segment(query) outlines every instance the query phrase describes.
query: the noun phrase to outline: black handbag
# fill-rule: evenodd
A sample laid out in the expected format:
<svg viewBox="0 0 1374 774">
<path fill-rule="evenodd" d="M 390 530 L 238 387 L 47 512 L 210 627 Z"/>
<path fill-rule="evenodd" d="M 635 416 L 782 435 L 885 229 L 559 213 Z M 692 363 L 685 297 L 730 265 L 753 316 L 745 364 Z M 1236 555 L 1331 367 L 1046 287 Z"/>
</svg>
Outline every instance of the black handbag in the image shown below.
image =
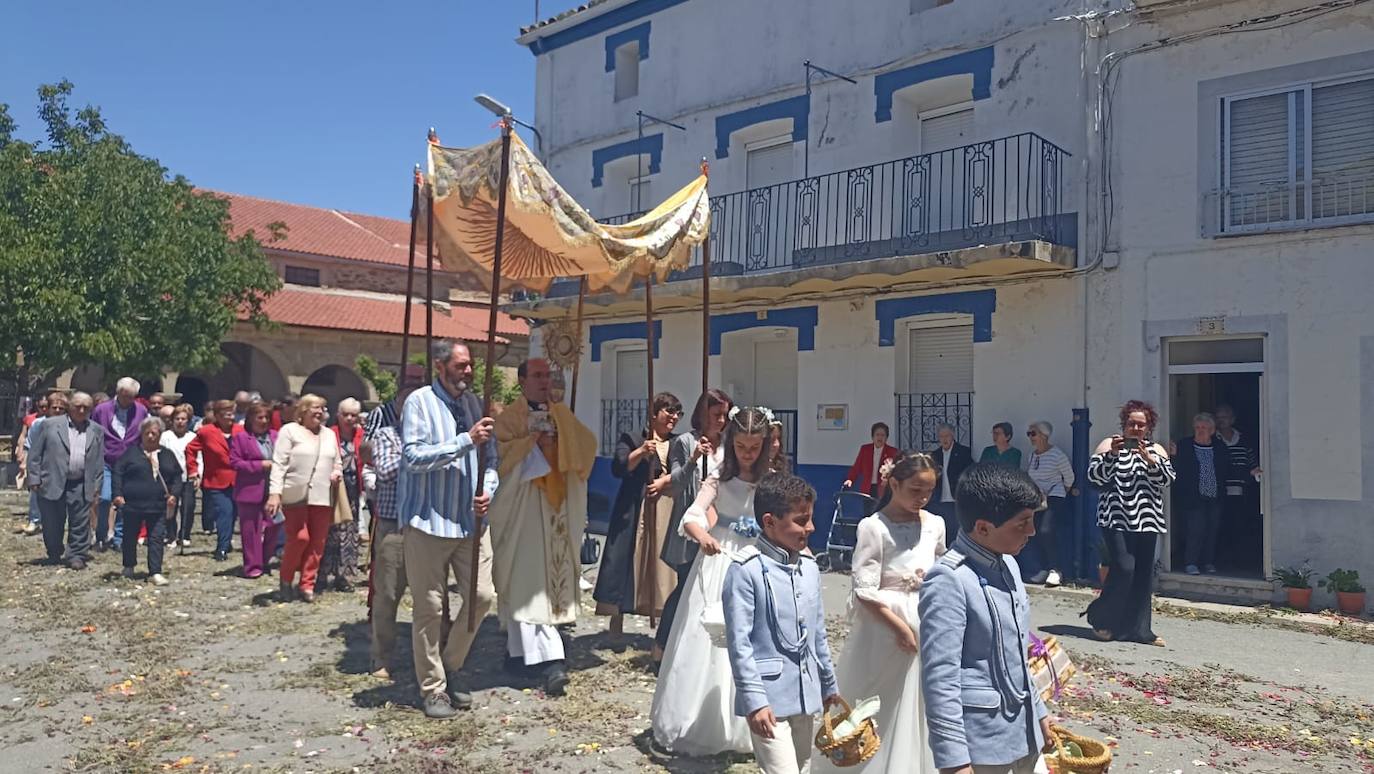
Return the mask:
<svg viewBox="0 0 1374 774">
<path fill-rule="evenodd" d="M 600 554 L 600 546 L 592 536 L 588 533 L 584 533 L 584 538 L 580 552 L 580 561 L 582 565 L 587 566 L 594 565 L 598 562 Z"/>
</svg>

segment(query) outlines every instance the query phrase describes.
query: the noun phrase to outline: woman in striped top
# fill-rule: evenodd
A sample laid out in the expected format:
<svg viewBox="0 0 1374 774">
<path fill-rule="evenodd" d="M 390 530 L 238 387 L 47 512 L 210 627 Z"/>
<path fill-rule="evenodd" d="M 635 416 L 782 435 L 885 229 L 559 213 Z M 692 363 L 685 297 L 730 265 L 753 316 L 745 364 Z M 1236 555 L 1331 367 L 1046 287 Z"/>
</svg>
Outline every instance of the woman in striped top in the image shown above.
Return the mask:
<svg viewBox="0 0 1374 774">
<path fill-rule="evenodd" d="M 1051 444 L 1053 425 L 1047 421 L 1039 421 L 1032 424 L 1026 432 L 1033 449 L 1024 464 L 1026 471 L 1039 487 L 1046 498 L 1047 509 L 1037 516 L 1041 521 L 1031 542 L 1038 554 L 1042 569 L 1030 578 L 1030 582 L 1043 583 L 1048 587 L 1058 586 L 1062 581 L 1058 547 L 1062 530 L 1070 527 L 1070 513 L 1067 507 L 1067 496 L 1078 493 L 1074 488 L 1075 476 L 1070 460 L 1064 452 Z"/>
<path fill-rule="evenodd" d="M 1101 595 L 1085 611 L 1098 639 L 1141 642 L 1163 647 L 1164 643 L 1151 629 L 1153 570 L 1159 536 L 1167 531 L 1164 515 L 1164 493 L 1176 476 L 1165 449 L 1150 439 L 1159 417 L 1152 405 L 1133 399 L 1120 409 L 1122 433 L 1101 441 L 1089 463 L 1087 477 L 1100 491 L 1098 519 L 1111 564 Z"/>
</svg>

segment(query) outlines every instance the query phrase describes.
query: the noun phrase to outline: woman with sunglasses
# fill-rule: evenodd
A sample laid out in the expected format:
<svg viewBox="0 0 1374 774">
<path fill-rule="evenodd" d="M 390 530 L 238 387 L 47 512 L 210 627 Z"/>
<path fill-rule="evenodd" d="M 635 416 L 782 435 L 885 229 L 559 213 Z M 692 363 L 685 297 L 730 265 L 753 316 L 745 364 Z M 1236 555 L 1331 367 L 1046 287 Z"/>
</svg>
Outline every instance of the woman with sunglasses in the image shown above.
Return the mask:
<svg viewBox="0 0 1374 774">
<path fill-rule="evenodd" d="M 1070 515 L 1066 498 L 1078 492 L 1074 489 L 1075 477 L 1069 457 L 1061 450 L 1051 444 L 1053 426 L 1047 421 L 1037 421 L 1030 426 L 1027 433 L 1032 449 L 1025 463 L 1025 470 L 1036 483 L 1046 497 L 1048 508 L 1037 515 L 1036 534 L 1030 541 L 1031 551 L 1038 556 L 1042 570 L 1030 578 L 1028 582 L 1043 583 L 1047 587 L 1057 587 L 1062 581 L 1058 549 L 1059 536 L 1056 529 L 1070 525 Z"/>
<path fill-rule="evenodd" d="M 611 633 L 623 633 L 623 615 L 632 614 L 659 617 L 676 583 L 676 576 L 672 568 L 660 559 L 674 505 L 668 453 L 676 426 L 683 412 L 680 399 L 665 391 L 653 397 L 649 424 L 638 443 L 627 433 L 620 435 L 612 465 L 612 474 L 622 482 L 610 516 L 605 547 L 593 596 L 597 603 L 596 614 L 611 616 Z M 652 526 L 643 517 L 647 508 L 652 510 Z"/>
</svg>

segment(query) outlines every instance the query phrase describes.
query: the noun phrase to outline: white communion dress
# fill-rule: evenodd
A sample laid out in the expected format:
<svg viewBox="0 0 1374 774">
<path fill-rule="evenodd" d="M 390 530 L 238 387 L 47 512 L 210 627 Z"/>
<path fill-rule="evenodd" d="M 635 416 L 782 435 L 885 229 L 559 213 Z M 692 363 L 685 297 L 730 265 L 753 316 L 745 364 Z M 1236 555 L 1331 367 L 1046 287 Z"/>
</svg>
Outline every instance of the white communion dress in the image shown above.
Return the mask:
<svg viewBox="0 0 1374 774">
<path fill-rule="evenodd" d="M 862 771 L 878 774 L 936 774 L 929 742 L 921 689 L 920 655 L 899 649 L 893 630 L 861 601 L 882 602 L 919 635 L 918 594 L 925 575 L 946 549 L 944 521 L 938 516 L 922 510 L 919 521 L 899 522 L 880 512 L 862 520 L 858 526 L 852 568 L 851 632 L 843 647 L 837 670 L 840 692 L 851 704 L 876 695 L 882 701 L 876 722 L 881 745 L 875 756 L 860 767 L 842 770 L 847 772 Z M 821 756 L 816 757 L 815 771 L 840 771 Z"/>
<path fill-rule="evenodd" d="M 686 524 L 698 524 L 723 546 L 721 553 L 712 556 L 700 551 L 692 566 L 668 640 L 651 709 L 651 726 L 657 743 L 677 755 L 706 756 L 732 751 L 746 753 L 753 749 L 747 723 L 734 712 L 734 682 L 723 633 L 722 595 L 725 577 L 737 551 L 756 542 L 752 533 L 754 484 L 735 478 L 721 483 L 718 473 L 712 473 L 702 485 L 694 504 L 684 513 L 679 531 L 685 536 Z M 710 528 L 707 514 L 713 505 L 718 518 Z"/>
</svg>

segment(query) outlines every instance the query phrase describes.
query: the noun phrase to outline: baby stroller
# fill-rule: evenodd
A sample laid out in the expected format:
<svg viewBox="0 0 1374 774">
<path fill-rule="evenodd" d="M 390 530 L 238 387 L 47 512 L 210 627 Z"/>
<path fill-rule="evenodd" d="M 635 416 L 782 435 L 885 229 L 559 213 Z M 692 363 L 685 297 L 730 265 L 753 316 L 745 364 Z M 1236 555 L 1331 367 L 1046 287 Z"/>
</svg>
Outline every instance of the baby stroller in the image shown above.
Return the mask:
<svg viewBox="0 0 1374 774">
<path fill-rule="evenodd" d="M 822 571 L 847 571 L 851 568 L 852 555 L 856 542 L 858 524 L 864 518 L 876 511 L 877 503 L 872 496 L 850 489 L 842 489 L 836 493 L 834 500 L 834 509 L 826 541 L 826 552 L 816 559 Z"/>
</svg>

